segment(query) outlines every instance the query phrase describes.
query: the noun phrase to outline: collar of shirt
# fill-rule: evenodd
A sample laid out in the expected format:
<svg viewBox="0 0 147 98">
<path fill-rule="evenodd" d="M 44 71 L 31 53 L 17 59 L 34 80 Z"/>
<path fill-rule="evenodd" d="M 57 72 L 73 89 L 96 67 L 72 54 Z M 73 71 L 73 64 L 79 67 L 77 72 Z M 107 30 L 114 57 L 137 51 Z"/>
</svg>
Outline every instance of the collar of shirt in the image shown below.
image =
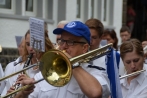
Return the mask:
<svg viewBox="0 0 147 98">
<path fill-rule="evenodd" d="M 102 46 L 100 43 L 98 48 L 101 48 Z"/>
<path fill-rule="evenodd" d="M 144 80 L 145 74 L 144 72 L 142 73 L 138 76 L 132 80 L 130 81 L 132 82 L 137 81 L 137 82 L 140 86 Z M 124 87 L 129 87 L 129 85 L 127 79 L 128 78 L 125 78 L 120 81 L 121 85 L 126 86 Z"/>
<path fill-rule="evenodd" d="M 21 61 L 22 61 L 22 57 L 21 56 L 17 58 L 14 62 L 14 66 Z"/>
</svg>

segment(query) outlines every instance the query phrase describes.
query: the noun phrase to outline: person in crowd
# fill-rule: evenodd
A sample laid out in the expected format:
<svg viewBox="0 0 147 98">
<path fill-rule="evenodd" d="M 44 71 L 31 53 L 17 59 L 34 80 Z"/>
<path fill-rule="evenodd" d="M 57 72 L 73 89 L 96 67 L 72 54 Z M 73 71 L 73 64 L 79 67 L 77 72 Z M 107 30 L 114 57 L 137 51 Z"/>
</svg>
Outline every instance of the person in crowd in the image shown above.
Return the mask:
<svg viewBox="0 0 147 98">
<path fill-rule="evenodd" d="M 84 23 L 89 27 L 91 35 L 91 39 L 90 50 L 96 49 L 101 47 L 101 43 L 100 45 L 101 39 L 105 39 L 104 31 L 104 27 L 102 23 L 97 19 L 89 19 Z M 106 65 L 105 58 L 107 57 L 103 56 L 95 60 L 90 62 L 91 64 L 99 66 L 101 69 L 106 69 Z M 119 75 L 120 75 L 124 74 L 124 70 L 125 72 L 124 67 L 122 60 L 120 58 L 119 69 Z"/>
<path fill-rule="evenodd" d="M 143 70 L 144 62 L 144 58 L 143 47 L 141 46 L 141 42 L 139 40 L 135 39 L 130 39 L 130 40 L 123 42 L 120 48 L 120 54 L 124 64 L 126 70 L 126 74 L 131 74 L 137 71 Z M 120 80 L 122 90 L 123 98 L 147 98 L 147 75 L 144 74 L 147 72 L 142 72 L 142 73 L 132 76 L 121 79 L 121 82 Z"/>
<path fill-rule="evenodd" d="M 25 48 L 25 38 L 22 38 L 20 43 L 18 47 L 19 57 L 15 60 L 9 63 L 6 67 L 4 73 L 4 77 L 9 75 L 13 73 L 13 72 L 17 72 L 14 70 L 14 68 L 17 64 L 21 64 L 23 62 L 22 59 L 23 54 L 24 56 Z M 4 87 L 3 91 L 1 95 L 3 96 L 6 95 L 7 92 L 14 83 L 14 81 L 17 81 L 13 79 L 15 78 L 14 77 L 10 77 L 9 79 L 4 80 L 5 84 L 5 89 Z"/>
<path fill-rule="evenodd" d="M 147 41 L 143 41 L 142 43 L 142 47 L 145 48 L 146 45 L 147 47 Z"/>
<path fill-rule="evenodd" d="M 109 87 L 109 83 L 108 78 L 104 71 L 96 69 L 94 66 L 87 63 L 80 63 L 82 64 L 73 66 L 72 72 L 72 76 L 70 81 L 65 86 L 61 87 L 54 87 L 48 84 L 45 80 L 41 82 L 38 83 L 33 92 L 33 88 L 30 88 L 24 91 L 19 92 L 15 98 L 28 98 L 26 97 L 33 98 L 108 98 L 108 97 L 110 94 Z M 74 57 L 85 53 L 88 52 L 89 47 L 90 43 L 90 33 L 89 29 L 86 25 L 79 21 L 72 21 L 65 25 L 64 28 L 58 28 L 53 31 L 54 34 L 61 34 L 61 42 L 63 49 L 64 50 L 72 57 Z M 32 84 L 34 81 L 34 79 L 24 79 L 20 77 L 19 77 L 18 81 L 24 85 L 27 84 Z M 35 77 L 42 78 L 42 77 L 41 73 L 37 73 Z"/>
<path fill-rule="evenodd" d="M 144 55 L 145 59 L 144 62 L 146 70 L 147 68 L 147 46 L 143 47 Z M 143 46 L 143 45 L 142 44 L 142 46 Z"/>
<path fill-rule="evenodd" d="M 123 26 L 120 30 L 120 34 L 121 40 L 122 43 L 126 41 L 131 38 L 131 34 L 130 30 L 127 26 Z"/>
<path fill-rule="evenodd" d="M 101 38 L 104 32 L 104 27 L 100 20 L 96 19 L 88 19 L 85 23 L 89 28 L 90 29 L 91 37 L 90 50 L 93 50 L 97 48 L 101 47 L 100 42 L 101 42 Z"/>
<path fill-rule="evenodd" d="M 25 39 L 24 36 L 21 40 L 21 42 L 18 49 L 19 51 L 19 55 L 22 56 L 23 56 L 24 52 L 23 54 L 24 50 L 25 44 Z"/>
<path fill-rule="evenodd" d="M 122 29 L 121 27 L 120 32 L 121 44 L 126 41 L 130 39 L 131 38 L 131 34 L 130 29 L 126 26 L 122 26 Z M 122 61 L 122 57 L 120 61 L 120 66 L 119 71 L 120 75 L 122 75 L 126 72 L 126 68 L 125 70 L 124 65 Z M 118 49 L 120 53 L 120 46 L 122 45 L 118 45 Z"/>
<path fill-rule="evenodd" d="M 56 42 L 57 46 L 56 47 L 57 49 L 61 49 L 62 48 L 60 44 L 61 36 L 61 34 L 57 34 L 59 35 L 56 35 Z M 57 28 L 63 28 L 68 22 L 69 21 L 63 20 L 59 22 L 57 26 Z"/>
<path fill-rule="evenodd" d="M 105 30 L 104 31 L 104 36 L 106 37 L 104 37 L 107 41 L 108 45 L 109 43 L 113 43 L 113 48 L 117 50 L 118 49 L 117 45 L 118 47 L 118 39 L 116 33 L 113 29 L 111 30 L 112 29 L 107 29 Z"/>
<path fill-rule="evenodd" d="M 129 28 L 131 33 L 133 31 L 134 25 L 136 14 L 135 10 L 134 9 L 132 4 L 128 3 L 127 8 L 127 25 Z"/>
<path fill-rule="evenodd" d="M 9 63 L 6 68 L 5 72 L 5 76 L 6 76 L 19 71 L 23 69 L 24 65 L 27 60 L 27 56 L 30 54 L 33 54 L 33 56 L 31 60 L 30 65 L 37 63 L 40 59 L 44 53 L 48 51 L 49 49 L 53 49 L 53 46 L 50 40 L 49 39 L 48 35 L 45 29 L 45 52 L 41 52 L 38 53 L 40 54 L 36 53 L 36 52 L 30 45 L 30 30 L 28 30 L 25 35 L 25 42 L 24 53 L 22 57 L 22 61 L 24 62 L 17 64 L 13 64 L 13 62 Z M 18 75 L 14 75 L 16 76 L 13 76 L 7 79 L 7 84 L 6 84 L 8 92 L 9 94 L 12 90 L 13 92 L 14 87 L 12 86 L 16 81 L 18 77 Z M 29 77 L 33 78 L 35 75 L 35 74 L 39 72 L 38 66 L 35 67 L 30 69 L 26 71 L 26 73 Z M 13 66 L 13 67 L 11 70 L 9 66 Z M 11 86 L 11 90 L 10 88 Z"/>
<path fill-rule="evenodd" d="M 91 18 L 93 19 L 88 19 L 85 23 L 89 28 L 91 36 L 90 47 L 89 51 L 90 50 L 93 50 L 101 47 L 100 43 L 103 35 L 104 33 L 104 27 L 101 21 L 97 19 L 95 19 Z M 90 62 L 91 64 L 96 65 L 102 69 L 106 70 L 104 69 L 106 69 L 105 56 L 103 56 L 95 60 Z"/>
</svg>

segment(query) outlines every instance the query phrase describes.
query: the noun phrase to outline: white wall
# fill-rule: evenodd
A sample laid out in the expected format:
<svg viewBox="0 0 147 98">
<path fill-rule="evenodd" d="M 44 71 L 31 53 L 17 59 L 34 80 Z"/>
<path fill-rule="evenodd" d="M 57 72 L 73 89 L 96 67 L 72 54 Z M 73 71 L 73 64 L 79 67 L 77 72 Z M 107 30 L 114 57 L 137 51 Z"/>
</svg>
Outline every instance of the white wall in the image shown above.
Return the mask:
<svg viewBox="0 0 147 98">
<path fill-rule="evenodd" d="M 29 26 L 28 21 L 23 21 L 19 20 L 9 19 L 0 18 L 0 45 L 3 47 L 10 47 L 15 48 L 17 47 L 16 44 L 15 36 L 24 36 L 25 32 L 29 29 Z"/>
<path fill-rule="evenodd" d="M 114 0 L 114 2 L 113 6 L 114 4 L 113 8 L 114 6 L 113 10 L 114 14 L 113 12 L 113 26 L 115 27 L 115 31 L 116 31 L 119 42 L 117 43 L 120 44 L 121 43 L 120 34 L 120 29 L 122 26 L 122 12 L 123 8 L 122 4 L 123 6 L 123 1 L 121 0 Z"/>
<path fill-rule="evenodd" d="M 16 35 L 23 36 L 29 28 L 29 22 L 25 20 L 13 19 L 0 18 L 0 45 L 3 47 L 9 47 L 16 48 L 16 44 L 15 37 Z M 119 31 L 122 25 L 122 0 L 113 0 L 113 9 L 112 22 L 109 24 L 104 26 L 108 27 L 106 26 L 114 27 L 117 34 L 117 36 L 119 40 L 119 45 L 120 43 L 120 38 Z M 77 20 L 76 17 L 76 12 L 77 6 L 76 8 L 77 3 L 76 0 L 66 0 L 66 9 L 65 20 L 71 21 L 76 20 Z M 56 8 L 58 4 L 55 3 L 58 3 L 58 0 L 54 0 L 53 14 L 53 18 L 54 24 L 48 24 L 49 36 L 51 41 L 55 43 L 55 38 L 56 38 L 54 34 L 53 36 L 53 31 L 56 27 L 58 19 L 57 16 L 60 17 L 58 13 L 56 12 L 58 12 L 58 8 Z M 85 19 L 81 19 L 79 20 L 83 20 Z"/>
<path fill-rule="evenodd" d="M 76 2 L 77 4 L 76 0 L 66 0 L 66 20 L 71 21 L 76 20 Z"/>
<path fill-rule="evenodd" d="M 24 36 L 26 32 L 29 28 L 29 23 L 28 21 L 20 20 L 10 19 L 0 18 L 0 45 L 3 47 L 15 48 L 17 47 L 16 44 L 15 36 Z M 50 24 L 48 24 L 48 27 L 49 33 L 48 33 L 50 38 L 52 42 L 55 42 L 55 34 L 54 36 L 52 32 L 54 28 L 54 26 Z"/>
</svg>

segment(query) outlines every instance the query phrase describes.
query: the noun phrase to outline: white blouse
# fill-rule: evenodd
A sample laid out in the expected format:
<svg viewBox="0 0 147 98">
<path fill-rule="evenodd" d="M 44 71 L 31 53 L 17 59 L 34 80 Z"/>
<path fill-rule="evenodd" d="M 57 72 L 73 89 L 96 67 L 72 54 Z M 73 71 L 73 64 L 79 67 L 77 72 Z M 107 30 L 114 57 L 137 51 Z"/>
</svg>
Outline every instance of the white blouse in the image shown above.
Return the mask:
<svg viewBox="0 0 147 98">
<path fill-rule="evenodd" d="M 144 72 L 142 73 L 138 76 L 132 80 L 131 79 L 130 85 L 128 84 L 127 79 L 128 78 L 123 79 L 120 81 L 121 85 L 123 98 L 147 98 L 147 75 L 145 73 L 147 72 Z"/>
<path fill-rule="evenodd" d="M 11 74 L 19 71 L 23 69 L 24 63 L 20 63 L 16 65 L 15 65 L 18 61 L 19 63 L 20 56 L 16 61 L 9 63 L 6 67 L 5 72 L 5 76 L 7 76 Z M 8 89 L 9 90 L 11 86 L 15 83 L 17 79 L 19 74 L 18 74 L 16 75 L 15 75 L 5 80 L 6 82 L 6 88 L 5 86 L 7 92 Z M 35 74 L 39 72 L 39 69 L 34 70 L 33 68 L 26 70 L 27 75 L 31 78 L 32 78 L 36 75 Z M 4 92 L 3 95 L 5 95 Z"/>
</svg>

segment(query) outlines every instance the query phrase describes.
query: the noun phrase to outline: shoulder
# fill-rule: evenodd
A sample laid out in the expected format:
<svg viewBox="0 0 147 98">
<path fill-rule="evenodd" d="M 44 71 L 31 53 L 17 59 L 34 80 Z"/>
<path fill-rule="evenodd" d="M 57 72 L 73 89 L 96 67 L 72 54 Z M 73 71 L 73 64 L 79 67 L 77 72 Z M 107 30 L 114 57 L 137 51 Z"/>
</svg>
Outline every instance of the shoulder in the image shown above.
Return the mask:
<svg viewBox="0 0 147 98">
<path fill-rule="evenodd" d="M 87 64 L 82 65 L 83 68 L 85 69 L 83 70 L 85 70 L 99 81 L 101 85 L 109 85 L 109 80 L 105 69 L 101 67 L 93 65 Z M 83 67 L 84 66 L 85 66 L 87 67 Z"/>
<path fill-rule="evenodd" d="M 12 70 L 12 69 L 14 66 L 14 62 L 15 61 L 11 62 L 6 66 L 5 71 L 7 71 Z"/>
<path fill-rule="evenodd" d="M 106 56 L 101 56 L 103 57 L 97 58 L 96 59 L 92 61 L 94 66 L 96 66 L 101 67 L 105 69 L 106 67 L 106 65 L 105 60 Z"/>
</svg>

